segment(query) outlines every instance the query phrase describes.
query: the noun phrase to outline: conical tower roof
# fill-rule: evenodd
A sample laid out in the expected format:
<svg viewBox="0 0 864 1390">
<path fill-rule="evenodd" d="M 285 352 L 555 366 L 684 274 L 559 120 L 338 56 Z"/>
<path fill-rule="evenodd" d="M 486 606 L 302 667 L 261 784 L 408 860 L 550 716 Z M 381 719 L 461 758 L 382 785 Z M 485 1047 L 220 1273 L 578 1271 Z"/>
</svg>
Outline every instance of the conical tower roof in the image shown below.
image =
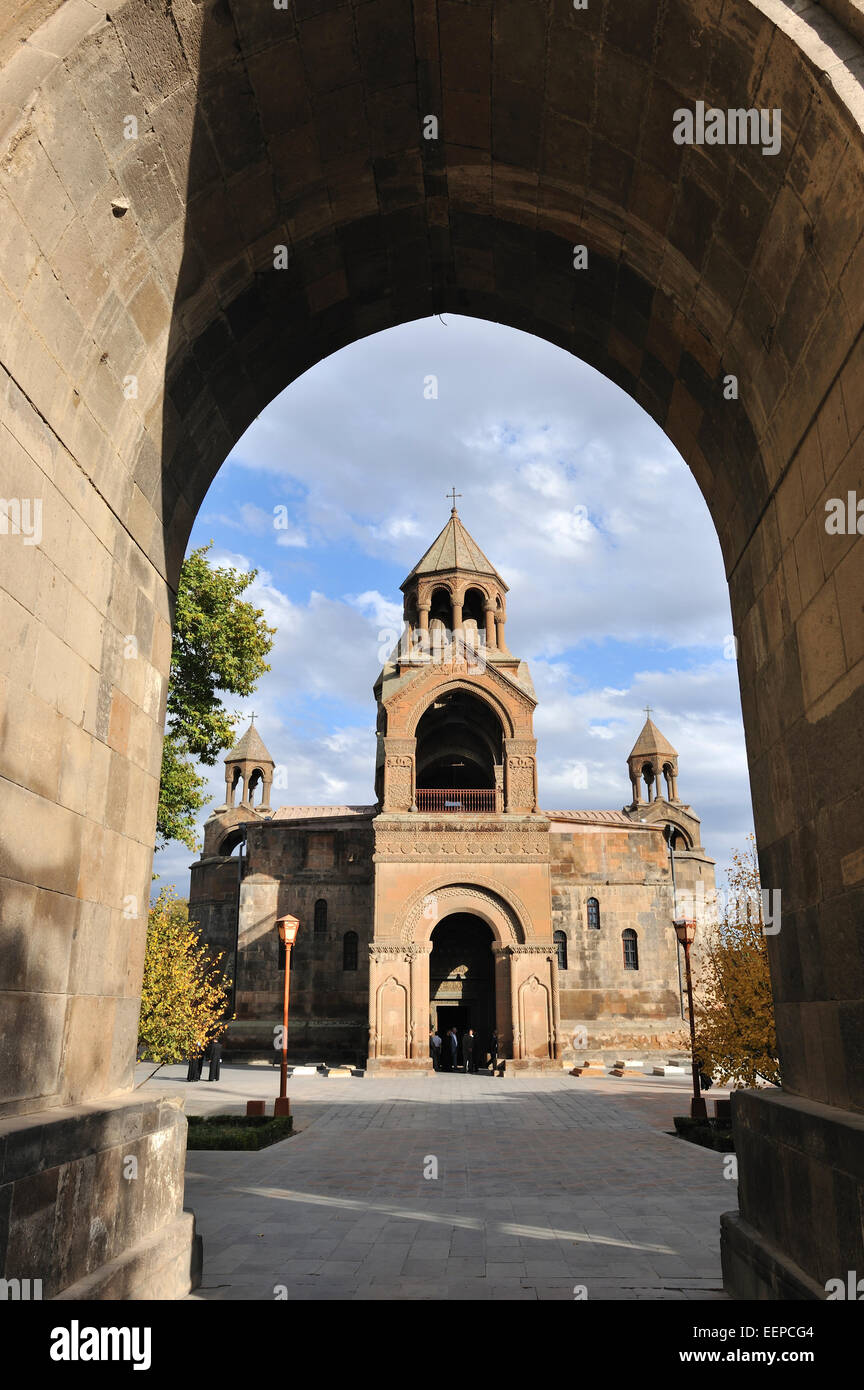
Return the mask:
<svg viewBox="0 0 864 1390">
<path fill-rule="evenodd" d="M 454 506 L 449 520 L 422 558 L 414 567 L 401 586 L 403 590 L 416 577 L 456 570 L 461 570 L 494 577 L 504 592 L 507 586 L 491 563 L 463 525 Z"/>
<path fill-rule="evenodd" d="M 656 754 L 677 757 L 677 752 L 653 722 L 649 716 L 628 758 L 644 757 Z"/>
<path fill-rule="evenodd" d="M 275 765 L 255 726 L 254 717 L 248 728 L 235 746 L 225 757 L 224 762 L 243 761 Z"/>
</svg>

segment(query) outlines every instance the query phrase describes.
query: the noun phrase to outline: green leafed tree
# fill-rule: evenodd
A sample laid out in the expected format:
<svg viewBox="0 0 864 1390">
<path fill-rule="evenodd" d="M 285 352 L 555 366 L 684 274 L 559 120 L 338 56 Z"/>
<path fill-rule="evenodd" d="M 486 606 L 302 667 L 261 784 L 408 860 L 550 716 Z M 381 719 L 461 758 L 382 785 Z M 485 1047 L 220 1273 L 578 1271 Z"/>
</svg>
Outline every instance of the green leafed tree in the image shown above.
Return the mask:
<svg viewBox="0 0 864 1390">
<path fill-rule="evenodd" d="M 224 976 L 221 964 L 222 955 L 212 956 L 199 940 L 195 925 L 189 921 L 187 902 L 177 897 L 173 889 L 162 890 L 149 912 L 139 1028 L 139 1052 L 142 1058 L 162 1064 L 175 1063 L 203 1052 L 209 1043 L 224 1032 L 229 1005 L 231 981 Z"/>
<path fill-rule="evenodd" d="M 212 567 L 206 558 L 210 545 L 191 551 L 182 565 L 177 596 L 157 824 L 157 849 L 173 839 L 195 849 L 195 816 L 209 799 L 205 793 L 206 780 L 196 771 L 196 761 L 212 767 L 221 752 L 233 746 L 236 722 L 223 707 L 222 695 L 249 696 L 263 673 L 270 669 L 265 659 L 271 650 L 276 629 L 265 624 L 263 612 L 241 597 L 257 576 L 257 570 L 243 572 L 227 567 Z"/>
</svg>

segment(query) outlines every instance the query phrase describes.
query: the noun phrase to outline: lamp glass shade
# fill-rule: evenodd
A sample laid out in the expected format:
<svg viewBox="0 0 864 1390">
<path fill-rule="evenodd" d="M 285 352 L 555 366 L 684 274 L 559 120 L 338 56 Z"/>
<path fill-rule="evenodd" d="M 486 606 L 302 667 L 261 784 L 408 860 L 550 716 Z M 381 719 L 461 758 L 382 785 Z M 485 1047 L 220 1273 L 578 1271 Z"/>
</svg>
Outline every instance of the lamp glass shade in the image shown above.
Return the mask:
<svg viewBox="0 0 864 1390">
<path fill-rule="evenodd" d="M 677 937 L 681 944 L 692 944 L 695 938 L 696 930 L 696 924 L 695 920 L 689 919 L 678 919 L 674 921 L 674 925 Z"/>
<path fill-rule="evenodd" d="M 288 946 L 293 946 L 299 931 L 300 924 L 298 919 L 292 916 L 285 916 L 277 920 L 277 927 L 282 944 Z"/>
</svg>

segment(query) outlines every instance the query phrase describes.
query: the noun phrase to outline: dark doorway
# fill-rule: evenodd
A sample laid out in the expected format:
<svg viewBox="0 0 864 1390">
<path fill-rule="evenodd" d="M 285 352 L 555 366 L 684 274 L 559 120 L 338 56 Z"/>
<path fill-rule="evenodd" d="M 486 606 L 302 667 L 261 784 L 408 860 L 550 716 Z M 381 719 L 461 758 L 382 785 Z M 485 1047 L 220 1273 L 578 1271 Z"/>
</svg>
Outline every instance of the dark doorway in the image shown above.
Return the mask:
<svg viewBox="0 0 864 1390">
<path fill-rule="evenodd" d="M 474 1064 L 479 1071 L 487 1065 L 491 1035 L 495 1025 L 494 962 L 492 952 L 493 935 L 489 927 L 478 918 L 468 914 L 453 914 L 440 922 L 433 931 L 430 964 L 430 1012 L 443 1042 L 443 1065 L 450 1069 L 450 1055 L 445 1036 L 455 1026 L 459 1043 L 458 1066 L 463 1067 L 462 1037 L 469 1027 L 475 1032 Z"/>
</svg>

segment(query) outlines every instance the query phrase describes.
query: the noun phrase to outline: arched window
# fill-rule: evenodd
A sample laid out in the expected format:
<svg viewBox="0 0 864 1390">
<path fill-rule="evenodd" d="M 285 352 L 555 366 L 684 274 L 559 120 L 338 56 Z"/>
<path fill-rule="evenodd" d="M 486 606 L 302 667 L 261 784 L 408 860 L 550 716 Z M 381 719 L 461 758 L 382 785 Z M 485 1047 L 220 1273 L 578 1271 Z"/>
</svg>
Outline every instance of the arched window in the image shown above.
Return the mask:
<svg viewBox="0 0 864 1390">
<path fill-rule="evenodd" d="M 316 900 L 314 911 L 314 934 L 321 934 L 325 933 L 327 929 L 327 902 L 323 899 Z"/>
<path fill-rule="evenodd" d="M 559 930 L 554 932 L 553 939 L 556 951 L 558 967 L 561 970 L 567 970 L 567 937 L 564 931 Z"/>
<path fill-rule="evenodd" d="M 356 971 L 358 967 L 358 936 L 356 932 L 350 931 L 343 936 L 343 971 Z"/>
<path fill-rule="evenodd" d="M 597 898 L 591 896 L 587 903 L 587 923 L 589 928 L 599 930 L 600 928 L 600 915 L 599 902 Z"/>
<path fill-rule="evenodd" d="M 628 970 L 638 970 L 638 952 L 637 933 L 632 929 L 625 929 L 622 934 L 624 968 Z"/>
</svg>

